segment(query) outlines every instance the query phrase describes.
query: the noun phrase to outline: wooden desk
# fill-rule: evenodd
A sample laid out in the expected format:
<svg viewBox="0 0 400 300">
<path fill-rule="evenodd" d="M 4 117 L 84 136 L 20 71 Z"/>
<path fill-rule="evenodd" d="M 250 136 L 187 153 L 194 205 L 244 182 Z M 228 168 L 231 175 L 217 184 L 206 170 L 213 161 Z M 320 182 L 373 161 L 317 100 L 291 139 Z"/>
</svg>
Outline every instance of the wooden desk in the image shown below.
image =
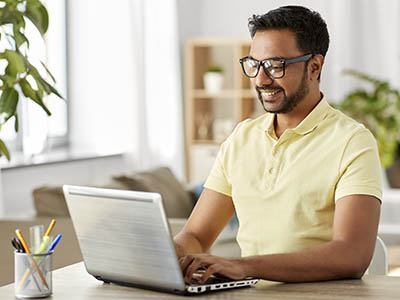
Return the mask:
<svg viewBox="0 0 400 300">
<path fill-rule="evenodd" d="M 399 299 L 400 291 L 400 277 L 374 276 L 366 276 L 361 280 L 347 280 L 297 284 L 287 284 L 263 282 L 257 287 L 223 291 L 195 296 L 188 296 L 192 299 L 202 298 L 203 299 L 244 299 L 248 300 L 255 299 L 293 300 L 298 299 L 312 299 L 316 300 L 333 299 L 347 300 L 356 299 L 377 299 L 381 300 L 390 299 Z M 182 296 L 156 292 L 120 286 L 112 284 L 104 284 L 94 278 L 86 272 L 83 263 L 78 263 L 73 265 L 54 271 L 53 276 L 53 296 L 49 299 L 62 300 L 92 300 L 111 299 L 115 300 L 126 299 L 183 299 Z M 0 288 L 0 300 L 15 300 L 14 293 L 14 283 Z"/>
</svg>

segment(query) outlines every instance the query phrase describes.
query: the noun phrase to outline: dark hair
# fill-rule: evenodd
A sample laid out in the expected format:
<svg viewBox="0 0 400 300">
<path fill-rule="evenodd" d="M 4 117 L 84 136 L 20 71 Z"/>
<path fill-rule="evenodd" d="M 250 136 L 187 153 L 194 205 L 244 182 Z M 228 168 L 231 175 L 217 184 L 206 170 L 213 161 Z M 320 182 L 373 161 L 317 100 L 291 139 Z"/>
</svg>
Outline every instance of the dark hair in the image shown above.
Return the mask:
<svg viewBox="0 0 400 300">
<path fill-rule="evenodd" d="M 262 15 L 253 15 L 249 20 L 248 26 L 250 33 L 252 39 L 255 35 L 257 31 L 260 31 L 274 29 L 287 29 L 295 33 L 298 49 L 306 53 L 326 55 L 329 45 L 329 35 L 326 24 L 319 13 L 301 6 L 283 6 L 268 12 Z"/>
</svg>

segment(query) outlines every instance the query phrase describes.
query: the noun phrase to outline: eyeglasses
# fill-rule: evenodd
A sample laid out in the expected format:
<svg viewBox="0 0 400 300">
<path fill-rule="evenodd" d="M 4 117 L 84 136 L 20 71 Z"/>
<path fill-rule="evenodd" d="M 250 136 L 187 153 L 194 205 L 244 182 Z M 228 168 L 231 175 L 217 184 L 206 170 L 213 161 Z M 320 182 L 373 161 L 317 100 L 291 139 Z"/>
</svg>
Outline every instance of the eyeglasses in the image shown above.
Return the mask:
<svg viewBox="0 0 400 300">
<path fill-rule="evenodd" d="M 285 59 L 277 57 L 278 58 L 272 58 L 266 59 L 262 61 L 255 60 L 255 59 L 249 56 L 240 59 L 240 63 L 242 67 L 243 71 L 246 76 L 250 78 L 255 78 L 258 74 L 262 64 L 264 71 L 270 78 L 274 79 L 278 79 L 284 77 L 285 73 L 285 69 L 286 65 L 287 65 L 299 62 L 304 62 L 308 60 L 314 55 L 310 54 L 305 55 L 289 59 Z"/>
</svg>

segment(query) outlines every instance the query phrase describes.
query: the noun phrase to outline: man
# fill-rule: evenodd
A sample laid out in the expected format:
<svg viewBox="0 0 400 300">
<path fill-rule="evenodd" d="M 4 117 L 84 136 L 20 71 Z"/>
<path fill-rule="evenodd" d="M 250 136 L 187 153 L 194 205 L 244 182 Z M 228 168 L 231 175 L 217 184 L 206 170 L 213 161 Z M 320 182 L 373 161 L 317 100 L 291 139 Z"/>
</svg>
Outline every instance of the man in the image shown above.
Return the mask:
<svg viewBox="0 0 400 300">
<path fill-rule="evenodd" d="M 362 125 L 329 106 L 319 89 L 320 75 L 329 43 L 329 37 L 326 24 L 318 13 L 299 6 L 286 6 L 249 19 L 249 27 L 252 39 L 250 54 L 241 60 L 242 67 L 257 91 L 260 102 L 267 113 L 254 120 L 245 120 L 239 124 L 231 135 L 222 145 L 203 192 L 185 227 L 174 239 L 186 281 L 190 282 L 193 272 L 201 268 L 205 270 L 199 282 L 203 282 L 212 274 L 217 273 L 237 280 L 249 276 L 269 280 L 288 282 L 301 282 L 327 280 L 343 278 L 360 278 L 368 267 L 374 251 L 380 212 L 381 185 L 380 178 L 380 167 L 376 143 L 370 132 Z M 239 222 L 238 242 L 242 252 L 242 258 L 224 258 L 205 254 L 236 210 Z"/>
</svg>

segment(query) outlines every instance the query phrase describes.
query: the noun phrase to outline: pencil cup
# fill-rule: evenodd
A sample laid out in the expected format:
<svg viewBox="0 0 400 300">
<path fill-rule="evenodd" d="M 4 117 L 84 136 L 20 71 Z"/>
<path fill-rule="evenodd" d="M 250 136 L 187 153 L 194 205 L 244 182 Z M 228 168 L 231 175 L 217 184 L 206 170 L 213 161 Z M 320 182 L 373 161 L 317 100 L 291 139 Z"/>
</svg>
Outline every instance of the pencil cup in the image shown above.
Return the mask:
<svg viewBox="0 0 400 300">
<path fill-rule="evenodd" d="M 38 254 L 30 254 L 18 252 L 14 252 L 15 272 L 15 296 L 18 298 L 42 298 L 50 296 L 52 293 L 52 258 L 53 252 Z"/>
</svg>

